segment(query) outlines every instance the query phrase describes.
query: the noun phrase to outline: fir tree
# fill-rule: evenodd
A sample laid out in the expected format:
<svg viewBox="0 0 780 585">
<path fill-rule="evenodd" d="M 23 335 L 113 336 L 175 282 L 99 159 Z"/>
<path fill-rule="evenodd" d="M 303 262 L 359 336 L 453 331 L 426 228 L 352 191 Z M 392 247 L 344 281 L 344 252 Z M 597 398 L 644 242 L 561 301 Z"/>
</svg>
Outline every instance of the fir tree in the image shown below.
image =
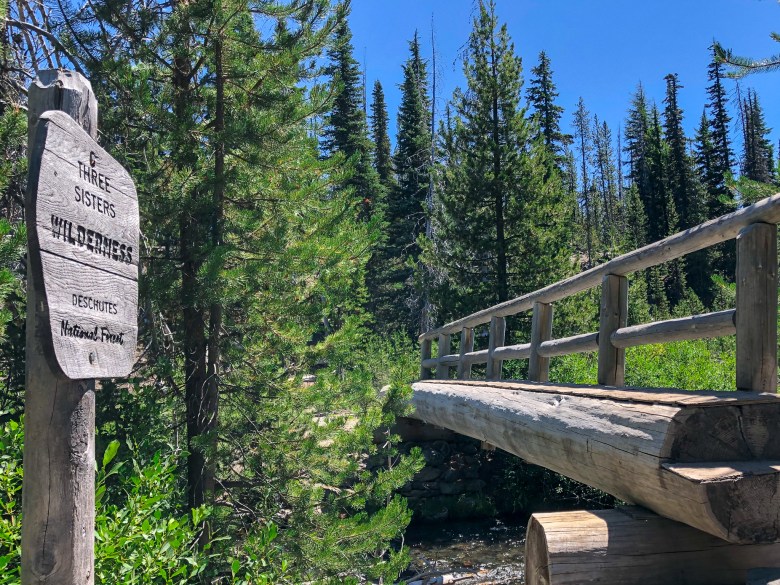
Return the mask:
<svg viewBox="0 0 780 585">
<path fill-rule="evenodd" d="M 706 184 L 708 195 L 707 210 L 710 218 L 715 218 L 734 210 L 736 206 L 734 199 L 726 184 L 726 177 L 732 173 L 734 158 L 729 132 L 731 119 L 727 108 L 728 100 L 723 83 L 722 64 L 714 57 L 708 68 L 708 77 L 710 84 L 707 88 L 710 129 L 710 137 L 712 148 L 710 160 L 711 172 L 709 177 L 710 183 Z"/>
<path fill-rule="evenodd" d="M 560 166 L 562 161 L 565 146 L 571 141 L 572 137 L 563 133 L 560 127 L 560 120 L 563 113 L 563 107 L 555 103 L 558 93 L 552 78 L 553 73 L 549 58 L 543 50 L 539 55 L 539 61 L 537 66 L 531 69 L 531 76 L 526 94 L 529 104 L 533 110 L 533 118 L 538 125 L 538 133 L 543 136 L 544 142 L 549 151 Z"/>
<path fill-rule="evenodd" d="M 390 141 L 388 131 L 388 113 L 383 89 L 381 83 L 377 80 L 372 91 L 371 120 L 371 136 L 374 146 L 374 165 L 381 183 L 386 193 L 393 189 L 396 185 L 393 170 Z"/>
<path fill-rule="evenodd" d="M 585 107 L 583 99 L 580 97 L 574 116 L 574 135 L 575 147 L 579 153 L 580 188 L 579 192 L 582 221 L 582 226 L 585 236 L 586 267 L 591 267 L 594 263 L 596 243 L 597 221 L 598 214 L 597 203 L 594 199 L 595 189 L 590 180 L 590 167 L 589 163 L 592 158 L 592 141 L 590 121 L 590 114 Z"/>
<path fill-rule="evenodd" d="M 448 126 L 443 138 L 445 154 L 433 222 L 441 245 L 427 259 L 435 266 L 441 282 L 433 292 L 440 298 L 447 294 L 446 303 L 436 303 L 441 309 L 440 320 L 500 302 L 553 281 L 565 268 L 566 247 L 565 202 L 560 199 L 560 184 L 557 178 L 548 178 L 547 150 L 542 142 L 533 140 L 533 126 L 518 103 L 522 84 L 520 59 L 516 56 L 505 26 L 498 26 L 494 3 L 480 1 L 463 66 L 468 88 L 456 91 L 454 98 L 455 118 Z"/>
<path fill-rule="evenodd" d="M 593 139 L 593 181 L 600 198 L 601 217 L 599 221 L 599 236 L 605 252 L 609 255 L 614 255 L 622 229 L 623 221 L 618 198 L 615 159 L 612 144 L 612 134 L 606 122 L 599 123 L 598 117 L 594 116 L 592 133 Z"/>
<path fill-rule="evenodd" d="M 336 90 L 336 94 L 331 111 L 327 119 L 327 125 L 323 146 L 326 153 L 330 155 L 338 154 L 350 161 L 352 167 L 350 175 L 340 187 L 351 190 L 362 220 L 370 218 L 379 199 L 379 180 L 371 160 L 371 146 L 368 135 L 362 78 L 358 63 L 353 56 L 352 34 L 346 18 L 339 22 L 335 31 L 333 45 L 328 52 L 330 64 L 326 71 L 330 75 Z"/>
<path fill-rule="evenodd" d="M 742 175 L 748 179 L 764 183 L 771 183 L 774 179 L 774 168 L 772 147 L 768 138 L 769 130 L 766 126 L 764 115 L 755 90 L 749 89 L 746 97 L 742 102 L 741 107 L 743 123 L 743 154 L 741 164 Z"/>
</svg>

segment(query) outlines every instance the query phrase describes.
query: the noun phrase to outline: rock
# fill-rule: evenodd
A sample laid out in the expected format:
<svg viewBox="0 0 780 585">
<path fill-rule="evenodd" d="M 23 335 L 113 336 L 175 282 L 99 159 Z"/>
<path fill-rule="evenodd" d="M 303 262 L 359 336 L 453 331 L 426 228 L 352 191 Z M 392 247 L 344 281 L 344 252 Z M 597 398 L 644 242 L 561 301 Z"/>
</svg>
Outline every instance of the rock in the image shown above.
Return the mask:
<svg viewBox="0 0 780 585">
<path fill-rule="evenodd" d="M 466 482 L 462 480 L 458 480 L 450 483 L 441 483 L 439 487 L 440 491 L 443 495 L 454 495 L 463 494 L 466 490 Z"/>
<path fill-rule="evenodd" d="M 440 468 L 431 466 L 426 466 L 417 473 L 414 477 L 414 481 L 421 482 L 430 482 L 440 477 L 442 472 Z"/>
<path fill-rule="evenodd" d="M 423 453 L 425 460 L 428 465 L 438 466 L 443 464 L 447 459 L 451 453 L 451 449 L 448 443 L 444 441 L 434 441 L 434 442 L 424 446 L 423 449 Z"/>
</svg>

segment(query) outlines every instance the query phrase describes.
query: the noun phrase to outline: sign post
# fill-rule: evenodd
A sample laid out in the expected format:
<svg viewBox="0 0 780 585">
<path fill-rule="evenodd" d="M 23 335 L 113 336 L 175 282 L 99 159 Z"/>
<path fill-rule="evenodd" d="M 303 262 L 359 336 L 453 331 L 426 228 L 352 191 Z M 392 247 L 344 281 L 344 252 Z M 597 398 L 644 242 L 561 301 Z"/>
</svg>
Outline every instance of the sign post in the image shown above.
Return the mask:
<svg viewBox="0 0 780 585">
<path fill-rule="evenodd" d="M 89 81 L 76 73 L 54 70 L 42 71 L 29 91 L 28 180 L 26 208 L 28 239 L 25 429 L 22 546 L 22 584 L 90 585 L 94 582 L 95 378 L 127 377 L 134 363 L 137 327 L 139 213 L 135 188 L 127 172 L 97 144 L 97 106 Z"/>
</svg>

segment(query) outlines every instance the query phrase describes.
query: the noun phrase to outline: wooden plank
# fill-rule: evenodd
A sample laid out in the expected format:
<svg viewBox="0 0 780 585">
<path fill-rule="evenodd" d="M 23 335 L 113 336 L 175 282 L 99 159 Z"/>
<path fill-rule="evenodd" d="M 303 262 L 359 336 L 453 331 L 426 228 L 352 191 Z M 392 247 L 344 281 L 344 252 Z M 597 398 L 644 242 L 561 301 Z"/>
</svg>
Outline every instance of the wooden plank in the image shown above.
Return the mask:
<svg viewBox="0 0 780 585">
<path fill-rule="evenodd" d="M 741 230 L 737 239 L 737 268 L 736 275 L 737 297 L 737 314 L 736 385 L 739 390 L 763 392 L 777 392 L 777 319 L 778 315 L 777 242 L 777 226 L 764 223 L 755 223 Z"/>
<path fill-rule="evenodd" d="M 472 328 L 464 328 L 461 333 L 460 344 L 460 351 L 457 368 L 457 379 L 467 379 L 471 377 L 471 363 L 464 357 L 469 353 L 473 351 L 474 343 L 474 333 Z"/>
<path fill-rule="evenodd" d="M 94 380 L 70 380 L 64 377 L 52 351 L 49 312 L 42 276 L 41 257 L 36 253 L 29 253 L 27 271 L 26 378 L 21 579 L 24 585 L 44 583 L 52 585 L 93 584 L 95 461 L 94 449 L 95 409 Z M 89 82 L 78 74 L 65 71 L 49 70 L 39 72 L 39 78 L 30 86 L 28 106 L 28 133 L 31 153 L 33 148 L 39 119 L 46 111 L 61 109 L 82 125 L 93 138 L 97 133 L 97 104 Z M 28 183 L 26 210 L 34 208 L 32 199 L 35 194 Z M 28 238 L 34 238 L 36 231 L 32 224 L 28 228 Z M 117 304 L 117 313 L 131 310 L 126 306 Z M 58 298 L 53 291 L 52 298 L 56 304 Z"/>
<path fill-rule="evenodd" d="M 624 383 L 625 369 L 625 350 L 612 345 L 611 336 L 614 332 L 626 326 L 628 309 L 628 281 L 626 277 L 612 274 L 606 274 L 603 279 L 600 309 L 600 315 L 598 365 L 598 384 L 621 387 Z"/>
<path fill-rule="evenodd" d="M 449 354 L 451 347 L 451 336 L 447 334 L 439 335 L 438 342 L 438 362 L 435 374 L 436 379 L 444 380 L 449 379 L 449 372 L 450 368 L 446 361 L 443 358 Z"/>
<path fill-rule="evenodd" d="M 592 352 L 598 350 L 598 332 L 594 332 L 563 338 L 546 341 L 541 344 L 538 351 L 540 355 L 548 358 L 576 353 Z"/>
<path fill-rule="evenodd" d="M 741 229 L 757 222 L 776 223 L 780 221 L 780 193 L 746 207 L 671 236 L 628 253 L 569 278 L 522 296 L 474 313 L 422 334 L 420 338 L 434 338 L 440 334 L 456 332 L 465 327 L 474 327 L 488 322 L 493 317 L 504 317 L 530 310 L 535 302 L 551 303 L 599 285 L 605 275 L 612 274 L 624 276 L 662 263 L 734 238 Z"/>
<path fill-rule="evenodd" d="M 420 341 L 421 349 L 421 362 L 420 379 L 426 380 L 431 378 L 432 376 L 431 368 L 436 366 L 430 364 L 429 360 L 431 359 L 432 347 L 432 339 L 424 339 Z"/>
<path fill-rule="evenodd" d="M 680 405 L 614 400 L 609 393 L 601 396 L 578 396 L 539 391 L 551 384 L 536 384 L 537 391 L 520 390 L 517 384 L 484 384 L 418 382 L 412 385 L 416 418 L 489 443 L 522 458 L 612 494 L 626 502 L 640 504 L 660 514 L 732 542 L 750 543 L 780 540 L 780 500 L 774 496 L 780 479 L 780 469 L 769 468 L 780 459 L 780 400 L 773 394 L 774 400 Z M 756 460 L 763 473 L 722 474 L 724 460 L 734 469 Z M 680 469 L 698 469 L 702 475 L 708 467 L 714 470 L 707 481 L 682 473 Z"/>
<path fill-rule="evenodd" d="M 504 345 L 505 332 L 506 324 L 505 319 L 499 317 L 495 317 L 490 320 L 488 358 L 486 372 L 487 379 L 492 380 L 498 380 L 501 378 L 502 364 L 502 360 L 495 355 L 496 349 Z"/>
<path fill-rule="evenodd" d="M 619 401 L 678 406 L 694 406 L 698 407 L 719 406 L 726 404 L 737 405 L 744 405 L 764 403 L 775 403 L 780 401 L 780 396 L 768 393 L 740 393 L 732 391 L 693 391 L 665 388 L 640 388 L 626 387 L 616 388 L 593 385 L 584 385 L 557 383 L 539 383 L 527 381 L 504 381 L 466 380 L 455 383 L 465 386 L 489 389 L 494 388 L 516 391 L 537 392 L 575 396 L 589 397 Z"/>
<path fill-rule="evenodd" d="M 736 310 L 732 309 L 722 311 L 656 322 L 621 328 L 612 333 L 611 340 L 613 347 L 624 348 L 647 344 L 716 337 L 731 335 L 736 332 L 735 319 Z"/>
<path fill-rule="evenodd" d="M 680 523 L 664 518 L 640 508 L 630 507 L 613 510 L 578 511 L 535 514 L 531 517 L 526 534 L 526 584 L 531 585 L 579 585 L 585 583 L 599 583 L 603 585 L 654 585 L 663 584 L 686 585 L 742 585 L 756 564 L 780 568 L 780 544 L 734 545 Z"/>
<path fill-rule="evenodd" d="M 550 304 L 535 302 L 533 308 L 529 363 L 529 379 L 535 381 L 546 382 L 549 378 L 549 367 L 550 361 L 548 357 L 540 355 L 539 348 L 542 343 L 551 339 L 552 335 L 553 317 L 553 306 Z"/>
</svg>

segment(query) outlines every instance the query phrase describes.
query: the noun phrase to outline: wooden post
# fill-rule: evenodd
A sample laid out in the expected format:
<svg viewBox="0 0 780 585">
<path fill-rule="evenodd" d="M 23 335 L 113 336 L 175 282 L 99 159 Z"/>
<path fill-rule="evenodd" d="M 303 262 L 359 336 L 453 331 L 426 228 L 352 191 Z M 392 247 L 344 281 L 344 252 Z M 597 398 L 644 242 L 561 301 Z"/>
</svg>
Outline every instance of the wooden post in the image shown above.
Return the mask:
<svg viewBox="0 0 780 585">
<path fill-rule="evenodd" d="M 449 379 L 449 366 L 442 363 L 440 359 L 449 354 L 451 347 L 451 336 L 448 334 L 443 334 L 438 336 L 438 359 L 440 360 L 436 367 L 436 379 Z"/>
<path fill-rule="evenodd" d="M 549 370 L 550 358 L 540 356 L 538 351 L 542 342 L 552 339 L 553 311 L 553 307 L 551 304 L 535 302 L 533 307 L 531 338 L 530 340 L 531 348 L 531 354 L 529 360 L 529 380 L 533 381 L 546 382 L 549 380 Z"/>
<path fill-rule="evenodd" d="M 425 361 L 431 358 L 432 344 L 432 340 L 427 338 L 422 340 L 421 345 L 421 363 L 420 378 L 421 380 L 430 379 L 432 375 L 431 369 L 426 367 L 423 365 Z"/>
<path fill-rule="evenodd" d="M 497 347 L 503 347 L 505 340 L 506 321 L 504 317 L 492 317 L 490 322 L 489 335 L 489 340 L 488 357 L 486 371 L 486 378 L 489 380 L 501 380 L 502 363 L 502 359 L 495 359 L 493 355 Z"/>
<path fill-rule="evenodd" d="M 22 543 L 22 585 L 45 583 L 49 585 L 91 585 L 94 581 L 95 454 L 94 450 L 95 416 L 94 380 L 69 380 L 58 370 L 45 341 L 49 332 L 48 307 L 39 276 L 41 272 L 36 255 L 29 253 L 27 269 L 26 374 Z M 31 152 L 39 115 L 48 110 L 61 110 L 71 116 L 94 138 L 97 134 L 97 103 L 88 80 L 73 72 L 49 70 L 39 72 L 38 79 L 29 88 L 28 117 L 29 122 L 28 141 Z M 33 194 L 27 191 L 28 205 Z"/>
<path fill-rule="evenodd" d="M 474 333 L 472 328 L 463 328 L 461 332 L 460 353 L 457 370 L 457 375 L 458 379 L 469 379 L 471 376 L 471 363 L 465 359 L 465 354 L 473 351 L 474 343 Z"/>
<path fill-rule="evenodd" d="M 598 383 L 602 385 L 619 386 L 624 385 L 625 350 L 612 345 L 610 337 L 613 332 L 627 325 L 628 297 L 628 282 L 626 277 L 612 274 L 604 275 L 602 282 L 600 313 L 598 365 Z"/>
<path fill-rule="evenodd" d="M 775 224 L 755 223 L 742 229 L 737 237 L 736 299 L 736 385 L 738 390 L 775 393 L 777 389 L 777 319 L 778 315 L 777 272 L 777 228 Z"/>
</svg>

